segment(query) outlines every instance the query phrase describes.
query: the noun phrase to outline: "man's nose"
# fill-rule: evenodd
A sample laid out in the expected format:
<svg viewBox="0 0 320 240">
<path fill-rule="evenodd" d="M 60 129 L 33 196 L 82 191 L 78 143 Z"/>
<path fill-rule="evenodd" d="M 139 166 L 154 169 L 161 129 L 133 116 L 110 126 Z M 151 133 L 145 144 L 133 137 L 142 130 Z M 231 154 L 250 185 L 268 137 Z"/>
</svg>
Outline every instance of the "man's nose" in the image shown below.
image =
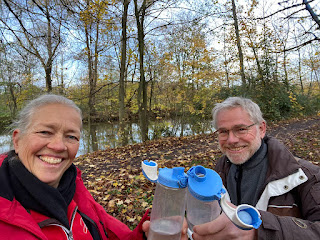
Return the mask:
<svg viewBox="0 0 320 240">
<path fill-rule="evenodd" d="M 239 137 L 236 136 L 232 130 L 229 130 L 228 139 L 226 140 L 230 143 L 238 142 L 239 141 Z"/>
</svg>

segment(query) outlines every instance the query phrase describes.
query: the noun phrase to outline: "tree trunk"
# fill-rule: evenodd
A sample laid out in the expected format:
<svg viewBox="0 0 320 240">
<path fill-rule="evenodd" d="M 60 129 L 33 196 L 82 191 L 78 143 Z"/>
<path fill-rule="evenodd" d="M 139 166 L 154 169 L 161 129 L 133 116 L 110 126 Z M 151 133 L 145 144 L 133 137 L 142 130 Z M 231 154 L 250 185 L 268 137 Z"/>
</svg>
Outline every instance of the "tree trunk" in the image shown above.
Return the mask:
<svg viewBox="0 0 320 240">
<path fill-rule="evenodd" d="M 89 87 L 88 104 L 89 112 L 88 117 L 89 125 L 90 123 L 95 111 L 94 110 L 94 88 L 93 83 L 94 85 L 93 74 L 93 63 L 91 49 L 90 51 L 89 34 L 87 28 L 86 29 L 86 36 L 87 54 L 87 59 L 88 75 Z"/>
<path fill-rule="evenodd" d="M 88 120 L 90 125 L 92 119 L 96 116 L 95 101 L 95 94 L 98 75 L 97 71 L 98 63 L 98 51 L 97 53 L 99 38 L 99 21 L 97 21 L 96 24 L 96 35 L 94 39 L 90 34 L 91 29 L 92 25 L 89 24 L 91 23 L 84 23 L 85 25 L 86 44 L 87 48 L 88 73 L 89 89 L 88 104 L 89 111 Z M 94 49 L 91 48 L 92 42 L 93 40 L 94 44 Z M 89 8 L 90 4 L 89 1 L 87 1 L 87 5 Z"/>
<path fill-rule="evenodd" d="M 46 82 L 46 86 L 47 92 L 51 92 L 52 90 L 52 82 L 51 78 L 52 66 L 50 65 L 48 66 L 46 66 L 45 71 Z"/>
<path fill-rule="evenodd" d="M 258 80 L 262 82 L 264 87 L 266 86 L 266 82 L 265 82 L 263 70 L 261 66 L 260 60 L 258 55 L 256 47 L 255 48 L 254 43 L 251 37 L 249 32 L 247 31 L 249 42 L 250 40 L 250 46 L 253 52 L 257 67 L 258 71 Z M 251 88 L 251 84 L 249 81 L 249 88 Z"/>
<path fill-rule="evenodd" d="M 46 8 L 47 26 L 47 47 L 48 57 L 47 62 L 45 67 L 46 79 L 46 83 L 47 91 L 50 92 L 52 91 L 52 81 L 51 77 L 52 69 L 52 62 L 53 56 L 52 49 L 52 45 L 51 26 L 51 21 L 49 12 L 48 8 L 48 4 L 46 4 Z"/>
<path fill-rule="evenodd" d="M 126 67 L 126 60 L 127 54 L 126 56 L 127 48 L 126 50 L 127 42 L 127 22 L 128 8 L 130 1 L 131 0 L 124 0 L 123 2 L 123 6 L 122 25 L 122 29 L 121 50 L 121 62 L 120 69 L 119 90 L 119 125 L 120 129 L 119 131 L 120 139 L 120 143 L 122 146 L 127 145 L 128 141 L 126 130 L 126 123 L 127 115 L 126 117 L 125 99 L 126 93 L 125 89 Z"/>
<path fill-rule="evenodd" d="M 138 41 L 139 57 L 139 61 L 140 79 L 138 93 L 139 116 L 141 133 L 142 141 L 144 141 L 148 140 L 148 124 L 147 99 L 148 101 L 147 94 L 147 83 L 145 79 L 144 64 L 144 20 L 146 8 L 146 0 L 144 0 L 140 9 L 138 9 L 137 2 L 137 0 L 134 0 L 135 8 L 135 14 L 138 33 Z"/>
<path fill-rule="evenodd" d="M 9 90 L 12 102 L 13 102 L 13 108 L 11 112 L 11 114 L 12 118 L 16 117 L 17 107 L 17 101 L 14 90 L 14 85 L 11 81 L 10 79 L 9 84 Z"/>
<path fill-rule="evenodd" d="M 227 50 L 226 47 L 226 40 L 225 33 L 226 35 L 225 29 L 224 27 L 224 31 L 223 33 L 224 39 L 223 43 L 224 47 L 223 49 L 224 57 L 224 68 L 226 77 L 227 87 L 228 88 L 230 88 L 229 70 L 228 67 Z"/>
<path fill-rule="evenodd" d="M 289 91 L 289 81 L 288 76 L 287 65 L 286 61 L 287 63 L 287 58 L 285 48 L 284 46 L 283 57 L 283 66 L 285 75 L 284 78 L 284 84 L 286 88 L 287 91 Z"/>
<path fill-rule="evenodd" d="M 299 75 L 300 89 L 301 94 L 304 94 L 304 89 L 302 77 L 302 69 L 301 65 L 302 67 L 301 62 L 302 62 L 300 49 L 296 50 L 298 51 L 298 71 Z M 298 44 L 297 37 L 295 34 L 295 40 L 297 46 Z"/>
<path fill-rule="evenodd" d="M 63 67 L 64 62 L 63 53 L 61 55 L 61 65 L 60 69 L 61 67 L 60 75 L 61 73 L 60 79 L 61 81 L 59 85 L 59 92 L 62 96 L 64 93 L 64 65 Z"/>
<path fill-rule="evenodd" d="M 232 0 L 232 8 L 234 23 L 236 38 L 237 46 L 238 50 L 238 54 L 240 63 L 240 71 L 242 86 L 243 90 L 245 90 L 246 86 L 246 82 L 244 70 L 244 65 L 243 54 L 241 46 L 240 34 L 239 31 L 237 15 L 236 8 L 235 0 Z"/>
</svg>

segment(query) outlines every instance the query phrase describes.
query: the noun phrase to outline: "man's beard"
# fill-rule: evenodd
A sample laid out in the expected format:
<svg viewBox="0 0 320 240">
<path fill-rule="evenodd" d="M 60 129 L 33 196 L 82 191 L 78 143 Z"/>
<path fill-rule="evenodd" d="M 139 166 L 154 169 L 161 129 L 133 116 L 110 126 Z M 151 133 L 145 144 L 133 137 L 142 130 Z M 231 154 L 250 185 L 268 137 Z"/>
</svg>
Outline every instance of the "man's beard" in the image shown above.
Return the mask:
<svg viewBox="0 0 320 240">
<path fill-rule="evenodd" d="M 252 144 L 247 144 L 247 143 L 239 145 L 240 144 L 232 145 L 226 145 L 229 147 L 234 147 L 232 148 L 240 147 L 245 145 L 247 148 L 245 151 L 239 154 L 235 153 L 235 154 L 230 153 L 226 148 L 227 147 L 222 148 L 220 144 L 219 145 L 220 149 L 228 158 L 233 164 L 240 165 L 244 163 L 249 160 L 260 147 L 261 145 L 261 139 L 259 134 L 257 134 L 255 139 L 250 143 Z"/>
</svg>

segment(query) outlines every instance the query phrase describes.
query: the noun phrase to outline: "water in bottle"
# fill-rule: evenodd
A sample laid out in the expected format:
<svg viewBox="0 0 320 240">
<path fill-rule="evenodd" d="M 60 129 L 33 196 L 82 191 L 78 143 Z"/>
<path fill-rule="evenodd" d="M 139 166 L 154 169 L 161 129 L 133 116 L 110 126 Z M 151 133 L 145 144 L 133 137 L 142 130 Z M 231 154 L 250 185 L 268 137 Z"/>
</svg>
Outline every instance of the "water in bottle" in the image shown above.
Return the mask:
<svg viewBox="0 0 320 240">
<path fill-rule="evenodd" d="M 167 219 L 159 219 L 155 221 L 154 221 L 149 231 L 148 239 L 157 240 L 173 240 L 180 239 L 181 234 L 181 230 L 180 221 L 173 220 Z"/>
</svg>

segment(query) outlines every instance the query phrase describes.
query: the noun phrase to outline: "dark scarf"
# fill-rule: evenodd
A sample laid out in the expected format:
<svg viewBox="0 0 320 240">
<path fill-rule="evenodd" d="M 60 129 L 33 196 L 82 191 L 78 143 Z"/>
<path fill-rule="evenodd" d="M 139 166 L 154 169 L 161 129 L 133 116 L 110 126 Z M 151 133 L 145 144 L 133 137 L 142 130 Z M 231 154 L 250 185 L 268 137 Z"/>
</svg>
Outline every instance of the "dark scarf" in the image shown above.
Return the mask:
<svg viewBox="0 0 320 240">
<path fill-rule="evenodd" d="M 24 208 L 36 211 L 48 217 L 56 219 L 69 229 L 70 229 L 67 213 L 67 209 L 74 195 L 76 186 L 75 181 L 77 172 L 76 167 L 72 164 L 65 172 L 60 181 L 58 188 L 52 187 L 41 181 L 25 168 L 25 167 L 14 152 L 15 151 L 11 151 L 8 156 L 8 168 L 9 174 L 14 196 L 21 203 Z"/>
<path fill-rule="evenodd" d="M 237 205 L 244 204 L 249 204 L 255 206 L 261 193 L 265 178 L 268 167 L 267 150 L 267 144 L 262 139 L 262 143 L 260 147 L 257 151 L 248 161 L 241 165 L 232 164 L 229 171 L 227 178 L 227 186 L 228 192 L 230 196 L 231 202 Z"/>
</svg>

